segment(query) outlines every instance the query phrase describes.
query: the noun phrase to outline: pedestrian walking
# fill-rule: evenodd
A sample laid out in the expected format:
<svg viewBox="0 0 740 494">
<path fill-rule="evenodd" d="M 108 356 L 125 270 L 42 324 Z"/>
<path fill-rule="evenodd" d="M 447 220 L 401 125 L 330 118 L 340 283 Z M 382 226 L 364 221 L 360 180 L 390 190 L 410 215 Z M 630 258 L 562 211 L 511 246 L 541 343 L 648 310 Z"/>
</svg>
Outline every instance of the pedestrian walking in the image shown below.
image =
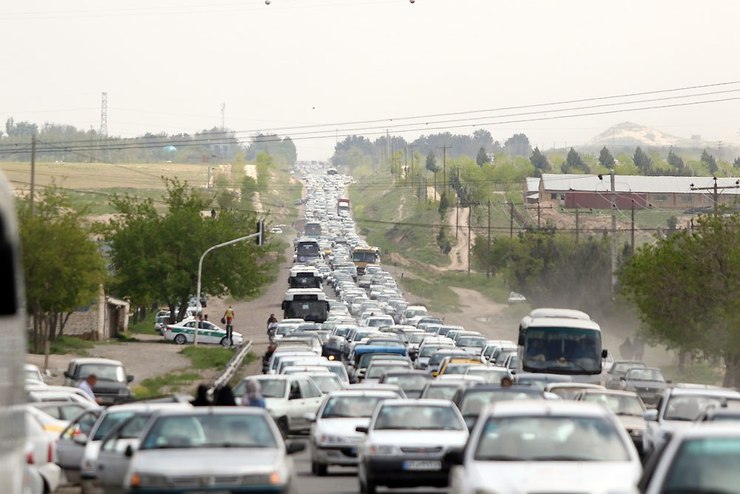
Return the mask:
<svg viewBox="0 0 740 494">
<path fill-rule="evenodd" d="M 211 401 L 208 396 L 209 389 L 207 385 L 203 384 L 199 384 L 196 392 L 196 396 L 194 400 L 190 401 L 191 406 L 210 406 L 212 405 Z"/>
<path fill-rule="evenodd" d="M 214 395 L 213 406 L 236 406 L 236 402 L 234 394 L 232 388 L 227 384 L 216 388 Z"/>
<path fill-rule="evenodd" d="M 97 382 L 97 378 L 96 374 L 89 374 L 86 378 L 79 383 L 77 387 L 80 389 L 93 400 L 97 403 L 99 403 L 99 401 L 96 397 L 93 389 Z"/>
<path fill-rule="evenodd" d="M 266 403 L 261 393 L 261 387 L 258 381 L 254 380 L 248 380 L 246 383 L 246 392 L 242 399 L 242 404 L 246 406 L 257 407 L 262 408 L 266 408 Z"/>
<path fill-rule="evenodd" d="M 231 305 L 229 305 L 224 314 L 222 321 L 226 326 L 226 335 L 229 340 L 229 346 L 233 346 L 233 340 L 232 336 L 233 332 L 233 320 L 235 316 L 235 312 Z"/>
</svg>

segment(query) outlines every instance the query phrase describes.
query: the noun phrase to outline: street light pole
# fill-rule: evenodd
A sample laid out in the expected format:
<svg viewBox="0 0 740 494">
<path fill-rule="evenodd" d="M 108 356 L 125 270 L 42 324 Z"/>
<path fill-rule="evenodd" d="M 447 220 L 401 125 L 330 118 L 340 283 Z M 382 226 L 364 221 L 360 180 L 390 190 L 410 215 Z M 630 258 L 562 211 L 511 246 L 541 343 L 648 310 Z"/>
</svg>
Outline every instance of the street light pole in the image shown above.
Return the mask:
<svg viewBox="0 0 740 494">
<path fill-rule="evenodd" d="M 197 313 L 200 314 L 202 310 L 201 297 L 201 290 L 202 268 L 203 261 L 206 255 L 213 250 L 240 242 L 255 238 L 260 238 L 259 245 L 262 245 L 264 225 L 261 220 L 259 223 L 259 230 L 255 233 L 237 238 L 232 240 L 209 247 L 202 255 L 200 258 L 198 266 L 197 286 L 196 293 L 196 303 Z M 198 346 L 198 325 L 197 322 L 194 335 L 194 346 Z"/>
<path fill-rule="evenodd" d="M 617 219 L 616 215 L 617 211 L 616 194 L 616 186 L 614 169 L 612 168 L 610 172 L 611 203 L 611 229 L 612 233 L 611 240 L 611 291 L 614 293 L 617 283 Z"/>
</svg>

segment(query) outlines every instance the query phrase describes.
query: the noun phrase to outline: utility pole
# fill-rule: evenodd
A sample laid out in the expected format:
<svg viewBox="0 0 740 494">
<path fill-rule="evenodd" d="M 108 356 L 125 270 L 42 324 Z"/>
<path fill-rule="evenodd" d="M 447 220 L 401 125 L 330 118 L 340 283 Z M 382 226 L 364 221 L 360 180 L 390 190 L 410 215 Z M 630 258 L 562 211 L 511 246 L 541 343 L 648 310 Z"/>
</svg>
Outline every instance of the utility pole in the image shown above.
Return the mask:
<svg viewBox="0 0 740 494">
<path fill-rule="evenodd" d="M 450 146 L 445 145 L 440 148 L 438 148 L 443 150 L 443 170 L 444 194 L 447 194 L 448 190 L 447 182 L 446 177 L 446 149 L 450 148 Z"/>
<path fill-rule="evenodd" d="M 542 228 L 541 227 L 541 210 L 544 209 L 552 209 L 552 205 L 544 206 L 543 207 L 538 199 L 536 206 L 531 207 L 527 207 L 524 209 L 537 209 L 537 221 L 538 229 Z M 512 208 L 512 213 L 513 211 L 513 207 Z M 512 205 L 513 206 L 513 202 Z"/>
<path fill-rule="evenodd" d="M 34 204 L 35 182 L 35 172 L 36 150 L 36 136 L 32 134 L 31 151 L 31 179 L 30 186 L 29 203 L 30 215 L 33 216 L 34 212 Z"/>
<path fill-rule="evenodd" d="M 467 244 L 468 256 L 467 254 L 468 261 L 467 274 L 470 275 L 471 261 L 471 217 L 472 203 L 468 203 L 468 235 Z"/>
<path fill-rule="evenodd" d="M 611 285 L 612 293 L 615 291 L 617 283 L 617 222 L 616 211 L 617 207 L 616 200 L 616 190 L 614 168 L 610 172 L 611 203 L 611 229 L 612 233 L 611 244 Z"/>
<path fill-rule="evenodd" d="M 696 191 L 707 190 L 712 191 L 714 205 L 713 208 L 714 214 L 718 214 L 719 202 L 719 191 L 729 189 L 736 189 L 740 188 L 740 180 L 736 180 L 735 185 L 723 186 L 719 186 L 717 177 L 713 177 L 714 183 L 712 186 L 704 187 L 695 187 L 694 184 L 690 184 L 691 190 Z"/>
<path fill-rule="evenodd" d="M 515 208 L 513 201 L 509 203 L 510 207 L 510 226 L 509 231 L 510 235 L 510 239 L 513 239 L 514 221 L 514 206 Z"/>
<path fill-rule="evenodd" d="M 635 248 L 635 203 L 634 198 L 631 203 L 631 253 L 634 254 Z"/>
<path fill-rule="evenodd" d="M 577 245 L 579 242 L 579 229 L 580 225 L 579 216 L 579 207 L 580 206 L 576 205 L 575 212 L 575 241 Z"/>
<path fill-rule="evenodd" d="M 488 225 L 487 234 L 488 238 L 486 268 L 487 266 L 487 278 L 490 278 L 492 273 L 491 272 L 491 201 L 489 197 L 488 202 Z"/>
<path fill-rule="evenodd" d="M 456 204 L 456 225 L 455 234 L 456 240 L 458 240 L 459 222 L 459 210 L 460 204 L 459 197 Z"/>
</svg>

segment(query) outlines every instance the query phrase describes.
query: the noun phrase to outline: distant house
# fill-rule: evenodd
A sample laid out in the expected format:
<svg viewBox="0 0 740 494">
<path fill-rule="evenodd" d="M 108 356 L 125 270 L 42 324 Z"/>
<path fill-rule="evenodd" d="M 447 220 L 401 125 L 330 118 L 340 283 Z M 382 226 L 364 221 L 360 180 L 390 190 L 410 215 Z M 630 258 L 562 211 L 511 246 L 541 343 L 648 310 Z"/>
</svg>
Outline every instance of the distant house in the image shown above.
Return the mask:
<svg viewBox="0 0 740 494">
<path fill-rule="evenodd" d="M 711 187 L 715 184 L 712 177 L 639 176 L 635 175 L 617 175 L 615 178 L 616 204 L 619 209 L 630 209 L 634 203 L 636 209 L 651 207 L 682 210 L 709 208 L 714 206 L 712 190 L 692 190 L 692 187 Z M 543 174 L 539 181 L 538 198 L 540 203 L 572 208 L 610 209 L 612 200 L 611 195 L 610 176 L 605 174 L 601 180 L 597 175 L 563 174 Z M 736 185 L 736 178 L 718 178 L 719 204 L 734 206 L 740 203 L 740 188 L 730 188 Z M 530 186 L 528 178 L 526 197 L 530 200 Z"/>
<path fill-rule="evenodd" d="M 129 302 L 106 295 L 101 287 L 95 304 L 83 310 L 78 310 L 71 314 L 65 325 L 64 335 L 74 335 L 93 340 L 104 340 L 117 337 L 122 332 L 126 332 L 128 328 L 130 306 Z"/>
</svg>

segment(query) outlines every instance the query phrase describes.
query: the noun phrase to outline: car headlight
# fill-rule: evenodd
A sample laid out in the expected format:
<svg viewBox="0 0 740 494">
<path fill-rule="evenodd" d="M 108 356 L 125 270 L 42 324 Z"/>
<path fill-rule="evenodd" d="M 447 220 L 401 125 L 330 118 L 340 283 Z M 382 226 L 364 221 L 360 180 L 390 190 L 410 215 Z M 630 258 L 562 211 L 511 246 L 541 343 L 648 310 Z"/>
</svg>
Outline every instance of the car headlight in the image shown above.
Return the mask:
<svg viewBox="0 0 740 494">
<path fill-rule="evenodd" d="M 323 445 L 331 445 L 353 443 L 358 443 L 362 441 L 364 437 L 360 436 L 355 437 L 349 436 L 343 436 L 327 434 L 322 434 L 319 438 L 319 443 Z"/>
<path fill-rule="evenodd" d="M 129 479 L 129 485 L 133 488 L 142 488 L 163 487 L 169 484 L 167 477 L 163 475 L 157 474 L 140 473 L 134 472 Z"/>
<path fill-rule="evenodd" d="M 391 445 L 382 445 L 370 444 L 366 449 L 366 453 L 369 455 L 400 455 L 401 451 L 397 446 Z"/>
</svg>

